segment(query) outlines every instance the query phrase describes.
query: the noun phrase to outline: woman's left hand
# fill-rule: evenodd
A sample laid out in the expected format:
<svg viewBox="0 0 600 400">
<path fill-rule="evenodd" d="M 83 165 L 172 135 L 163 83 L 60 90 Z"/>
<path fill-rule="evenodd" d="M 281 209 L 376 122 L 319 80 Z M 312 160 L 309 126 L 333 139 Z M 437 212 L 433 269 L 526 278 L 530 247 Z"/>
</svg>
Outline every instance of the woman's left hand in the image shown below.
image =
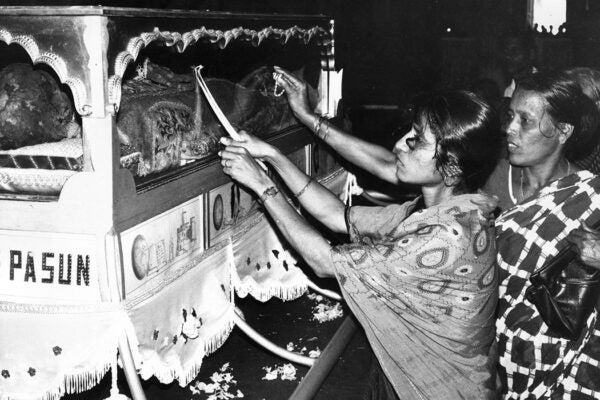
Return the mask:
<svg viewBox="0 0 600 400">
<path fill-rule="evenodd" d="M 218 154 L 221 158 L 221 164 L 223 167 L 223 172 L 228 175 L 233 179 L 259 194 L 268 187 L 272 186 L 272 182 L 265 172 L 257 162 L 244 147 L 238 146 L 232 144 L 222 149 Z"/>
<path fill-rule="evenodd" d="M 482 213 L 486 218 L 487 224 L 489 228 L 494 227 L 495 223 L 495 212 L 497 208 L 498 204 L 498 197 L 495 195 L 490 195 L 480 190 L 478 192 L 481 198 L 472 200 L 470 201 L 480 207 Z"/>
<path fill-rule="evenodd" d="M 582 223 L 582 227 L 571 232 L 567 238 L 567 240 L 575 245 L 575 250 L 579 258 L 584 264 L 600 269 L 600 231 L 590 228 L 586 223 Z"/>
</svg>

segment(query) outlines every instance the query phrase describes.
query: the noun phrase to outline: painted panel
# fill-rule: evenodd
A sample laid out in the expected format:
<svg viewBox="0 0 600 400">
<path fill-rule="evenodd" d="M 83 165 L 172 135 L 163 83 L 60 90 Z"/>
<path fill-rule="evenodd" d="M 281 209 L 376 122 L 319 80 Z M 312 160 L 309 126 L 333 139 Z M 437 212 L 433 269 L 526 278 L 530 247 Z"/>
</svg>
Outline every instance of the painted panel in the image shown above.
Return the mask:
<svg viewBox="0 0 600 400">
<path fill-rule="evenodd" d="M 203 198 L 200 196 L 123 232 L 121 236 L 123 255 L 123 274 L 124 294 L 131 295 L 149 285 L 155 280 L 162 280 L 175 265 L 185 262 L 200 253 L 204 250 L 204 209 Z"/>
</svg>

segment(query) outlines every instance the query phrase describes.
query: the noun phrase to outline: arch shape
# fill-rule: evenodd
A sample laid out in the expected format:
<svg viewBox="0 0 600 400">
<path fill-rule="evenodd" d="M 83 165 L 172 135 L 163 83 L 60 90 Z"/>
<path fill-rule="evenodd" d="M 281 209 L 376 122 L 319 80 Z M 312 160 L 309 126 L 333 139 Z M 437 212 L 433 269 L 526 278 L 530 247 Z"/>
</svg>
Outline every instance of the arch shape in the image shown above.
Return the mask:
<svg viewBox="0 0 600 400">
<path fill-rule="evenodd" d="M 29 35 L 14 35 L 6 29 L 0 28 L 0 40 L 9 45 L 15 43 L 22 47 L 27 53 L 34 64 L 38 64 L 42 63 L 51 67 L 55 72 L 61 83 L 66 84 L 70 89 L 73 95 L 75 110 L 82 116 L 86 116 L 91 114 L 91 105 L 85 104 L 87 98 L 86 87 L 83 81 L 79 78 L 70 74 L 67 64 L 63 58 L 55 53 L 47 51 L 42 52 L 39 47 L 35 39 Z"/>
<path fill-rule="evenodd" d="M 238 27 L 223 31 L 223 30 L 208 29 L 204 26 L 184 33 L 165 31 L 161 31 L 156 27 L 152 32 L 145 32 L 129 40 L 125 50 L 119 53 L 115 59 L 114 69 L 115 73 L 108 80 L 109 102 L 114 105 L 115 111 L 118 111 L 121 99 L 121 88 L 123 76 L 129 64 L 137 59 L 140 51 L 154 41 L 163 40 L 167 46 L 174 46 L 179 53 L 183 53 L 188 47 L 202 40 L 217 45 L 219 49 L 224 49 L 233 41 L 238 40 L 246 42 L 257 48 L 265 39 L 279 40 L 284 45 L 290 40 L 297 40 L 307 45 L 314 40 L 318 40 L 317 45 L 326 46 L 332 42 L 328 40 L 330 33 L 319 25 L 306 29 L 295 26 L 285 29 L 267 27 L 258 31 L 242 27 Z"/>
</svg>

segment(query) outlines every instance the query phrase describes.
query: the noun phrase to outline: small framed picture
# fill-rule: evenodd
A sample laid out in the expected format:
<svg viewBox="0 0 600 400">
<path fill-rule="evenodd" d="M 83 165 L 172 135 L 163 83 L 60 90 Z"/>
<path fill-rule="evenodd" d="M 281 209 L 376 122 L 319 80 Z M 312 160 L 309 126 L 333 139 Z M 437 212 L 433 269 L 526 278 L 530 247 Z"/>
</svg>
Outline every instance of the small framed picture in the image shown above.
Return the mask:
<svg viewBox="0 0 600 400">
<path fill-rule="evenodd" d="M 205 230 L 205 245 L 207 248 L 213 246 L 220 241 L 225 240 L 234 233 L 234 228 L 254 211 L 258 208 L 258 203 L 256 198 L 249 190 L 234 182 L 230 182 L 208 192 L 205 196 L 206 223 Z"/>
<path fill-rule="evenodd" d="M 163 278 L 173 268 L 178 264 L 185 262 L 204 250 L 205 237 L 203 232 L 205 213 L 202 195 L 191 200 L 137 225 L 121 233 L 121 241 L 123 252 L 123 270 L 124 296 L 135 294 L 136 290 Z"/>
</svg>

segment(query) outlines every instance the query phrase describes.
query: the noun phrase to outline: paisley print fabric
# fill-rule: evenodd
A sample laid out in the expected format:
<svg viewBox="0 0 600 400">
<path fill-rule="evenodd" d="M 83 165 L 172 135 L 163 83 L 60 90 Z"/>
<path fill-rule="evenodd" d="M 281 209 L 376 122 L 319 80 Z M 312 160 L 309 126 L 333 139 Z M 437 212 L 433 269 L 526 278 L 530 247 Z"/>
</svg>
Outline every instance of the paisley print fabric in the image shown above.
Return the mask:
<svg viewBox="0 0 600 400">
<path fill-rule="evenodd" d="M 481 199 L 478 195 L 460 195 L 448 202 L 412 213 L 416 202 L 384 207 L 352 207 L 347 215 L 352 244 L 333 247 L 332 254 L 336 273 L 346 301 L 363 327 L 385 373 L 401 399 L 481 399 L 494 398 L 490 386 L 495 359 L 488 357 L 494 334 L 494 313 L 497 301 L 497 276 L 494 265 L 495 247 L 493 239 L 493 228 L 489 228 L 486 219 L 474 200 Z"/>
<path fill-rule="evenodd" d="M 589 318 L 587 327 L 578 339 L 570 341 L 551 334 L 534 306 L 525 299 L 525 293 L 530 284 L 529 279 L 530 275 L 567 245 L 566 236 L 584 221 L 591 225 L 600 219 L 600 178 L 586 170 L 563 178 L 542 189 L 539 195 L 501 214 L 496 222 L 499 272 L 499 317 L 497 323 L 497 335 L 500 371 L 505 399 L 600 399 L 600 324 L 597 317 L 597 309 Z"/>
</svg>

